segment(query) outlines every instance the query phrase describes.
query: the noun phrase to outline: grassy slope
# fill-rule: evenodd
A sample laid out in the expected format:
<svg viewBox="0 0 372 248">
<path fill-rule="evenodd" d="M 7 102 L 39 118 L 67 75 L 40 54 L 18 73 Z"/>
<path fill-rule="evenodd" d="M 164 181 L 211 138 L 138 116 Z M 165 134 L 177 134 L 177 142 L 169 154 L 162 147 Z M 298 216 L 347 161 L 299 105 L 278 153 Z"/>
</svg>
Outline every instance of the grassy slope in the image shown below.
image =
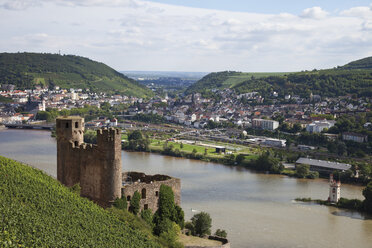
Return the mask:
<svg viewBox="0 0 372 248">
<path fill-rule="evenodd" d="M 79 56 L 51 54 L 25 53 L 0 53 L 0 82 L 5 83 L 15 84 L 20 88 L 29 88 L 36 84 L 47 85 L 51 82 L 64 88 L 87 88 L 97 92 L 119 93 L 141 97 L 146 96 L 152 96 L 152 92 L 142 85 L 118 72 L 104 64 Z"/>
<path fill-rule="evenodd" d="M 293 73 L 246 73 L 225 71 L 225 72 L 210 73 L 194 84 L 189 87 L 186 91 L 187 95 L 194 92 L 204 92 L 215 89 L 233 88 L 238 94 L 253 91 L 259 91 L 264 97 L 268 97 L 271 91 L 277 91 L 282 97 L 285 94 L 292 94 L 299 95 L 303 97 L 309 96 L 311 92 L 323 96 L 336 96 L 348 94 L 356 94 L 362 96 L 368 96 L 372 95 L 372 57 L 368 57 L 360 60 L 354 61 L 343 66 L 332 69 L 297 72 Z"/>
<path fill-rule="evenodd" d="M 147 230 L 139 230 L 140 225 L 122 215 L 120 216 L 112 210 L 104 210 L 92 202 L 77 195 L 54 179 L 40 171 L 6 158 L 0 156 L 0 246 L 5 246 L 4 242 L 10 241 L 14 244 L 20 244 L 26 247 L 148 247 L 160 247 Z"/>
<path fill-rule="evenodd" d="M 237 85 L 241 83 L 251 79 L 252 77 L 256 78 L 260 78 L 268 76 L 278 76 L 283 75 L 288 73 L 272 72 L 243 72 L 226 71 L 222 72 L 211 73 L 207 75 L 194 84 L 189 87 L 185 92 L 189 94 L 195 92 L 201 92 L 206 89 L 217 89 L 232 88 Z"/>
</svg>

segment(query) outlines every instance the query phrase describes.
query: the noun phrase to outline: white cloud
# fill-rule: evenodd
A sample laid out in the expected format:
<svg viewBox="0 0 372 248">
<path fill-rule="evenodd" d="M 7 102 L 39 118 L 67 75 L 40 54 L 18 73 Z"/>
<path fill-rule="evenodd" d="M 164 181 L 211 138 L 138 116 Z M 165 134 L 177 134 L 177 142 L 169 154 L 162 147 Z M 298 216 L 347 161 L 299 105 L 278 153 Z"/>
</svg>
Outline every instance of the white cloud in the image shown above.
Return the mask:
<svg viewBox="0 0 372 248">
<path fill-rule="evenodd" d="M 184 7 L 154 3 L 137 0 L 118 0 L 114 1 L 92 0 L 56 0 L 52 1 L 40 0 L 31 2 L 39 5 L 27 5 L 25 1 L 17 1 L 20 6 L 14 5 L 12 9 L 22 9 L 22 12 L 3 9 L 0 9 L 0 24 L 2 28 L 0 35 L 0 50 L 12 52 L 23 51 L 54 52 L 70 53 L 85 56 L 103 62 L 120 70 L 173 70 L 214 71 L 230 69 L 245 71 L 292 71 L 341 65 L 354 59 L 371 55 L 372 47 L 372 21 L 367 17 L 357 18 L 346 11 L 330 15 L 319 7 L 315 7 L 304 10 L 300 16 L 286 13 L 274 14 L 264 14 L 222 11 Z"/>
<path fill-rule="evenodd" d="M 362 17 L 372 18 L 372 4 L 370 7 L 364 6 L 358 7 L 354 7 L 347 10 L 342 11 L 341 14 L 341 15 L 346 16 L 355 17 L 364 18 Z"/>
<path fill-rule="evenodd" d="M 308 8 L 304 10 L 300 16 L 303 18 L 321 19 L 322 19 L 328 16 L 328 12 L 324 11 L 321 7 L 319 7 L 315 6 L 317 7 Z"/>
</svg>

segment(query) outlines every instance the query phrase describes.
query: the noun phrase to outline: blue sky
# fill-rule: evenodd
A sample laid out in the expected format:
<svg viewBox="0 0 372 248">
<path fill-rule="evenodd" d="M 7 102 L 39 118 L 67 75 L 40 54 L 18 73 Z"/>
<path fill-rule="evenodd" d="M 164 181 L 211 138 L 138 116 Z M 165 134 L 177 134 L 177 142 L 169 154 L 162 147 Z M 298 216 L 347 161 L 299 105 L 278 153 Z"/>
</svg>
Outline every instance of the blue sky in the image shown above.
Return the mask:
<svg viewBox="0 0 372 248">
<path fill-rule="evenodd" d="M 180 1 L 158 0 L 149 1 L 139 0 L 0 0 L 0 52 L 34 52 L 72 54 L 87 57 L 104 63 L 118 70 L 201 71 L 205 72 L 231 70 L 252 72 L 279 71 L 285 72 L 329 68 L 372 55 L 372 1 L 313 0 L 309 1 L 267 0 L 253 1 L 231 0 L 184 0 Z"/>
<path fill-rule="evenodd" d="M 323 9 L 329 12 L 333 12 L 339 10 L 346 9 L 357 6 L 367 6 L 372 2 L 369 0 L 257 0 L 209 0 L 149 0 L 154 2 L 178 5 L 192 7 L 221 10 L 238 11 L 262 13 L 271 14 L 275 14 L 283 12 L 291 13 L 293 14 L 300 13 L 303 9 L 315 6 L 319 6 Z"/>
</svg>

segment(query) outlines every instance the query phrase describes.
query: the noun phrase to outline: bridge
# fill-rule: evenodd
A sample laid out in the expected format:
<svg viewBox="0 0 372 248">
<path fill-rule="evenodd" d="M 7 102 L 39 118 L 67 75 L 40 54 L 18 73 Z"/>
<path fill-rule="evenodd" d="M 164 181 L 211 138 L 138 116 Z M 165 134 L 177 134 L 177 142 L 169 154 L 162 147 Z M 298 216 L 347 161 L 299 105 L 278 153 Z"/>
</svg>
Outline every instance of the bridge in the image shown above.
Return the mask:
<svg viewBox="0 0 372 248">
<path fill-rule="evenodd" d="M 30 129 L 47 130 L 52 130 L 54 128 L 54 124 L 46 124 L 40 125 L 22 124 L 4 124 L 4 126 L 8 128 L 19 129 Z"/>
</svg>

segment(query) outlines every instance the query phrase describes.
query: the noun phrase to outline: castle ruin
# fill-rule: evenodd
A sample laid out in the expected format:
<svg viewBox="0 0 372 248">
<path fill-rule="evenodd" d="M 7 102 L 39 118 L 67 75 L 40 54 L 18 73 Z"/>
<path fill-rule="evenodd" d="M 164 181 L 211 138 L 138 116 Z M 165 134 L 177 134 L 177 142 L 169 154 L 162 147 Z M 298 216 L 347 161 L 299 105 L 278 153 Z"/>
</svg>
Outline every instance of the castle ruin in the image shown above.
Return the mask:
<svg viewBox="0 0 372 248">
<path fill-rule="evenodd" d="M 84 143 L 84 119 L 78 116 L 70 116 L 66 117 L 59 117 L 56 121 L 57 145 L 57 179 L 63 184 L 70 187 L 76 184 L 80 184 L 81 192 L 81 196 L 89 198 L 104 208 L 110 206 L 117 198 L 126 197 L 128 204 L 136 190 L 141 194 L 140 209 L 151 209 L 154 213 L 158 207 L 160 185 L 164 184 L 170 186 L 173 190 L 176 204 L 180 206 L 181 200 L 180 183 L 180 179 L 164 175 L 156 175 L 152 176 L 137 172 L 132 172 L 122 173 L 121 152 L 121 133 L 120 129 L 111 128 L 97 130 L 97 144 L 88 144 Z"/>
<path fill-rule="evenodd" d="M 57 136 L 57 178 L 60 182 L 69 187 L 79 183 L 81 188 L 81 195 L 90 199 L 105 207 L 111 205 L 116 199 L 121 197 L 122 178 L 121 174 L 121 133 L 120 129 L 101 129 L 97 130 L 97 145 L 89 144 L 84 144 L 84 119 L 77 116 L 70 116 L 68 117 L 61 117 L 57 118 L 56 128 Z"/>
</svg>

